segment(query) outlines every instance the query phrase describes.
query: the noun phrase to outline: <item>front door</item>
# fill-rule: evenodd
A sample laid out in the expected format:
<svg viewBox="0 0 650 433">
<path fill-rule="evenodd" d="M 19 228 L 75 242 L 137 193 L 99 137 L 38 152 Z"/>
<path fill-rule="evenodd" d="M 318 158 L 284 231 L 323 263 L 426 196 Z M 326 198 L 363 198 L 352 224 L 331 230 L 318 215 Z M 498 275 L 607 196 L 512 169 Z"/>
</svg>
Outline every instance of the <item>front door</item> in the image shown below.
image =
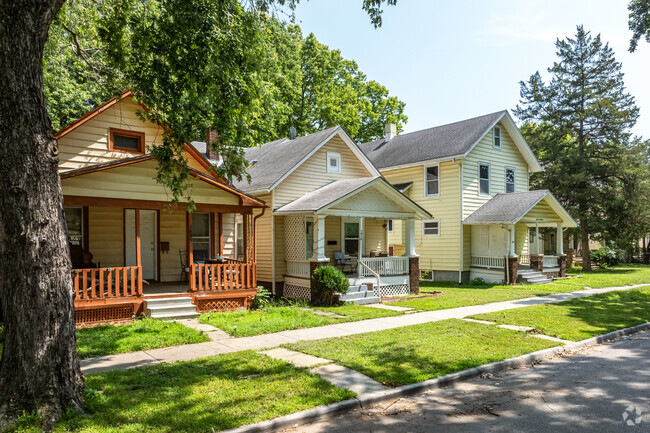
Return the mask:
<svg viewBox="0 0 650 433">
<path fill-rule="evenodd" d="M 157 276 L 157 241 L 156 237 L 157 231 L 157 212 L 154 210 L 140 210 L 140 238 L 141 254 L 142 276 L 144 280 L 155 280 Z M 135 210 L 131 209 L 125 209 L 125 242 L 126 252 L 125 256 L 126 262 L 126 266 L 135 266 L 137 262 L 136 253 L 135 224 Z"/>
</svg>

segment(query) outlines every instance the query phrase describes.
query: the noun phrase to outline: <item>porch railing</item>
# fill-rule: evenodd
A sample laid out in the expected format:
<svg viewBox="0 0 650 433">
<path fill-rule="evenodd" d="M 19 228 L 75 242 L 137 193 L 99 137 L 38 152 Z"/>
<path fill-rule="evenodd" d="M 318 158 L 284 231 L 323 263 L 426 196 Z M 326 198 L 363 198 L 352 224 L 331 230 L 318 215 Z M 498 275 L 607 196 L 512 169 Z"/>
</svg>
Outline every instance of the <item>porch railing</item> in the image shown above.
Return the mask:
<svg viewBox="0 0 650 433">
<path fill-rule="evenodd" d="M 133 297 L 142 296 L 142 276 L 141 267 L 133 266 L 131 267 L 97 268 L 77 269 L 73 269 L 73 280 L 75 296 L 75 300 L 84 300 L 108 298 Z"/>
<path fill-rule="evenodd" d="M 310 276 L 310 265 L 309 261 L 287 261 L 287 275 L 298 276 Z"/>
<path fill-rule="evenodd" d="M 195 264 L 191 266 L 190 273 L 190 291 L 204 291 L 233 290 L 257 287 L 256 274 L 256 263 L 240 263 L 214 264 Z"/>
<path fill-rule="evenodd" d="M 501 269 L 505 268 L 505 257 L 475 256 L 472 256 L 472 267 L 491 268 L 501 268 Z"/>
<path fill-rule="evenodd" d="M 520 254 L 519 257 L 519 261 L 518 261 L 520 265 L 530 265 L 530 255 L 528 254 Z"/>
<path fill-rule="evenodd" d="M 543 258 L 542 262 L 543 264 L 543 268 L 551 268 L 558 267 L 558 261 L 559 257 L 558 256 L 544 255 Z"/>
<path fill-rule="evenodd" d="M 391 256 L 387 257 L 365 257 L 361 258 L 361 263 L 365 265 L 360 268 L 361 276 L 367 277 L 374 276 L 373 272 L 382 276 L 405 275 L 409 274 L 409 261 L 408 257 L 400 257 Z"/>
</svg>

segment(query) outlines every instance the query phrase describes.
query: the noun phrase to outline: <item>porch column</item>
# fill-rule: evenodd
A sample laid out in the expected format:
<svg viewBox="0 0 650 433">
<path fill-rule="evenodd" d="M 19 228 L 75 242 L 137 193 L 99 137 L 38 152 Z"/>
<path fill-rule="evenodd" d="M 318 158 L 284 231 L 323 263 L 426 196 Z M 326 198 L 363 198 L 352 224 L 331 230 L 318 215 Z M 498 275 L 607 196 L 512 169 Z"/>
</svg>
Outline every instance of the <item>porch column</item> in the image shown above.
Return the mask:
<svg viewBox="0 0 650 433">
<path fill-rule="evenodd" d="M 536 222 L 536 235 L 535 239 L 536 247 L 536 254 L 539 255 L 540 253 L 539 245 L 540 241 L 539 236 L 539 224 L 540 223 Z"/>
<path fill-rule="evenodd" d="M 511 224 L 510 237 L 510 254 L 509 254 L 511 257 L 516 256 L 516 229 L 515 224 Z"/>
<path fill-rule="evenodd" d="M 193 264 L 193 253 L 192 230 L 192 213 L 186 211 L 186 239 L 188 267 L 189 269 L 188 276 L 190 291 L 195 291 L 195 278 Z"/>
<path fill-rule="evenodd" d="M 142 293 L 142 274 L 141 251 L 140 226 L 140 209 L 135 209 L 135 223 L 136 257 L 136 265 L 139 269 L 138 268 L 137 283 L 137 291 L 140 296 Z"/>
<path fill-rule="evenodd" d="M 410 257 L 417 256 L 415 249 L 415 219 L 408 219 L 404 221 L 405 231 L 405 255 Z"/>
<path fill-rule="evenodd" d="M 559 272 L 558 275 L 560 277 L 566 277 L 567 260 L 567 256 L 564 252 L 563 247 L 563 223 L 557 223 L 556 244 L 558 259 Z"/>
<path fill-rule="evenodd" d="M 359 244 L 358 259 L 359 263 L 357 266 L 358 277 L 362 277 L 362 267 L 360 264 L 362 260 L 364 248 L 365 248 L 364 241 L 365 234 L 364 221 L 364 217 L 359 217 Z"/>
</svg>

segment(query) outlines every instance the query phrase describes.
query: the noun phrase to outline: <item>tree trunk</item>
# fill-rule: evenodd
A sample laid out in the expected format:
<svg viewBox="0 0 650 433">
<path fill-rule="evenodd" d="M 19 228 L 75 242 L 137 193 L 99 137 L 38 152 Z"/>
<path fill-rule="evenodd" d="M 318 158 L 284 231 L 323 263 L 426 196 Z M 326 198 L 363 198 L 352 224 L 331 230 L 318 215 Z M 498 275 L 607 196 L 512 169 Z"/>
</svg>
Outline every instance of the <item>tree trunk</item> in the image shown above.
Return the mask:
<svg viewBox="0 0 650 433">
<path fill-rule="evenodd" d="M 42 63 L 43 50 L 50 25 L 64 0 L 28 1 L 0 1 L 0 140 L 0 207 L 0 282 L 4 323 L 3 353 L 0 362 L 0 431 L 11 424 L 22 412 L 39 413 L 45 430 L 49 429 L 68 406 L 80 407 L 83 383 L 76 348 L 71 265 L 62 206 L 62 194 L 58 172 L 58 149 L 44 103 Z"/>
<path fill-rule="evenodd" d="M 591 271 L 591 261 L 589 245 L 589 231 L 586 223 L 583 220 L 580 224 L 581 243 L 582 267 L 582 271 Z"/>
</svg>

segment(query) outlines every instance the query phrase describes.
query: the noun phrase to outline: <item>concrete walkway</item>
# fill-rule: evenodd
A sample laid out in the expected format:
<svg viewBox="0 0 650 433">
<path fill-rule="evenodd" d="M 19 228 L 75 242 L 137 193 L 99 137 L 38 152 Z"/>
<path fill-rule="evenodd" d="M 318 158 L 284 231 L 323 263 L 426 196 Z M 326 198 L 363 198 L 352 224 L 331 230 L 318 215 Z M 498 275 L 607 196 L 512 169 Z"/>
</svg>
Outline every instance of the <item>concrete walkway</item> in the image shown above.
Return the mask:
<svg viewBox="0 0 650 433">
<path fill-rule="evenodd" d="M 571 299 L 619 290 L 628 290 L 650 285 L 650 284 L 581 290 L 575 292 L 486 304 L 433 311 L 429 311 L 405 315 L 329 325 L 320 327 L 292 330 L 249 337 L 229 338 L 203 343 L 193 344 L 85 359 L 81 361 L 82 372 L 86 374 L 121 369 L 154 365 L 156 364 L 190 360 L 209 356 L 246 350 L 270 349 L 287 343 L 336 337 L 340 337 L 444 320 L 454 318 L 461 319 L 467 316 L 500 311 L 528 306 L 559 302 Z"/>
</svg>

